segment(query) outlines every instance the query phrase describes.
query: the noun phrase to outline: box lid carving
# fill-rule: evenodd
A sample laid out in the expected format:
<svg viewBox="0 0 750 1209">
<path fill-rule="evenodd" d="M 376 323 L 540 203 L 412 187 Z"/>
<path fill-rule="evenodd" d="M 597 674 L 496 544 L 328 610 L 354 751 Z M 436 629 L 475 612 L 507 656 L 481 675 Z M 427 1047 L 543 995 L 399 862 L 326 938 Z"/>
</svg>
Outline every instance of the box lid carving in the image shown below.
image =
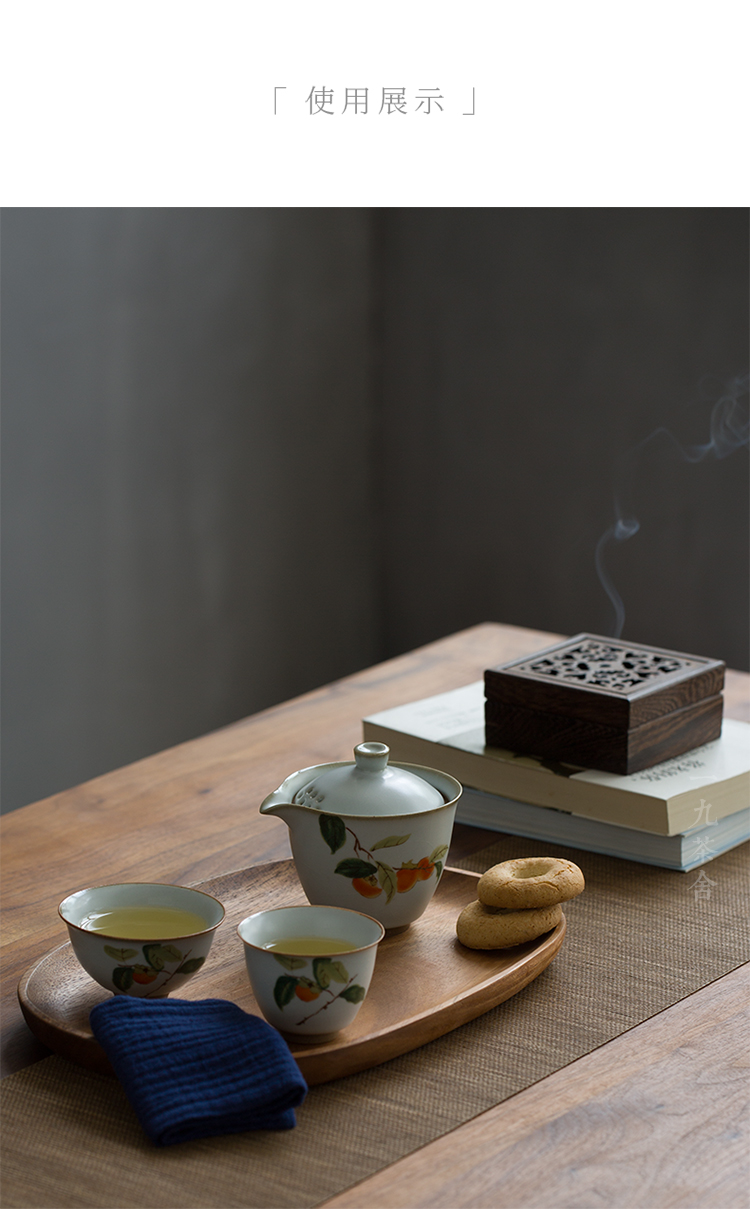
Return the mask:
<svg viewBox="0 0 750 1209">
<path fill-rule="evenodd" d="M 723 662 L 661 648 L 581 632 L 572 638 L 529 656 L 514 660 L 485 672 L 485 688 L 488 699 L 547 712 L 562 714 L 629 729 L 722 692 L 725 667 Z"/>
</svg>

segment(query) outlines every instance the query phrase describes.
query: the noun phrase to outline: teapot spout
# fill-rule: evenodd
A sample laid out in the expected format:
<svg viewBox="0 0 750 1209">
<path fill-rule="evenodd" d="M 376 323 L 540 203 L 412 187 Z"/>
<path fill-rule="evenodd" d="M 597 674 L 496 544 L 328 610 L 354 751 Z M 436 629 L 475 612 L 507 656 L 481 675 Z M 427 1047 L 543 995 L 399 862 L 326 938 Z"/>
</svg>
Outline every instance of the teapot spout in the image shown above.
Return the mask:
<svg viewBox="0 0 750 1209">
<path fill-rule="evenodd" d="M 291 803 L 280 799 L 277 793 L 269 795 L 260 806 L 260 813 L 267 815 L 272 815 L 281 819 L 291 827 L 295 817 L 308 812 L 309 808 Z"/>
</svg>

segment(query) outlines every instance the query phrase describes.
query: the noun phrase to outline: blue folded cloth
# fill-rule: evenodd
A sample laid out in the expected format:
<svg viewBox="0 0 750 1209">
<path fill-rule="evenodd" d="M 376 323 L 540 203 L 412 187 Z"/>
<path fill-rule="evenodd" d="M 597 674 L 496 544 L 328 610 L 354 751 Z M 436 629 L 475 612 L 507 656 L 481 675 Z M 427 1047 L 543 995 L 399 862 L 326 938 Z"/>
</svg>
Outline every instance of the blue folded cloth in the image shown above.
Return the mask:
<svg viewBox="0 0 750 1209">
<path fill-rule="evenodd" d="M 157 1145 L 167 1145 L 197 1138 L 253 1130 L 281 1130 L 295 1127 L 294 1108 L 303 1102 L 308 1088 L 282 1036 L 264 1020 L 248 1014 L 232 1002 L 218 999 L 191 1001 L 166 999 L 152 1000 L 118 995 L 96 1006 L 89 1015 L 94 1036 L 104 1049 L 149 1139 Z"/>
</svg>

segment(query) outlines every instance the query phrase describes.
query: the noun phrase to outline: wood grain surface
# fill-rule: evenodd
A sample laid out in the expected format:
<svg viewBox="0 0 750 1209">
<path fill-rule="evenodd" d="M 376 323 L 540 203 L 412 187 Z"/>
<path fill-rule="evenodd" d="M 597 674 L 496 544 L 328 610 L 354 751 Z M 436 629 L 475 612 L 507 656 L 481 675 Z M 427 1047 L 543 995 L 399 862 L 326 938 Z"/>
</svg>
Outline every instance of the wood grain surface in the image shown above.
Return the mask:
<svg viewBox="0 0 750 1209">
<path fill-rule="evenodd" d="M 582 767 L 625 775 L 641 771 L 719 738 L 722 726 L 723 700 L 721 694 L 677 710 L 634 728 L 619 730 L 571 716 L 542 712 L 515 705 L 486 701 L 486 741 L 493 746 L 577 764 Z"/>
<path fill-rule="evenodd" d="M 309 1085 L 321 1084 L 370 1068 L 433 1040 L 473 1019 L 522 990 L 547 967 L 562 946 L 566 919 L 539 939 L 503 951 L 479 952 L 464 948 L 455 937 L 456 918 L 475 897 L 479 874 L 445 867 L 438 888 L 425 913 L 406 930 L 386 936 L 379 944 L 375 970 L 367 998 L 351 1026 L 330 1042 L 313 1046 L 289 1037 L 289 1047 Z M 254 866 L 201 883 L 199 887 L 220 900 L 227 911 L 203 968 L 180 990 L 179 999 L 191 1000 L 213 997 L 234 1002 L 251 1015 L 262 1015 L 247 977 L 243 946 L 235 931 L 243 918 L 256 910 L 307 903 L 292 860 Z M 24 1016 L 34 1034 L 54 1051 L 100 1073 L 114 1073 L 89 1024 L 90 1009 L 112 996 L 85 973 L 67 941 L 34 965 L 20 983 L 19 998 Z"/>
<path fill-rule="evenodd" d="M 487 623 L 421 648 L 215 732 L 4 816 L 0 822 L 3 852 L 2 1073 L 25 1067 L 50 1052 L 33 1038 L 21 1016 L 15 989 L 24 970 L 65 937 L 55 907 L 67 893 L 97 881 L 158 880 L 188 883 L 290 855 L 285 825 L 257 814 L 260 801 L 293 770 L 324 761 L 347 759 L 361 736 L 362 717 L 481 679 L 485 669 L 551 645 L 558 635 Z M 736 971 L 384 1172 L 355 1191 L 337 1198 L 330 1207 L 356 1204 L 539 1206 L 710 1206 L 721 1209 L 748 1205 L 738 1130 L 737 1056 L 745 1038 L 738 1039 L 740 973 Z M 750 722 L 750 675 L 728 670 L 724 695 L 726 715 Z M 480 850 L 497 838 L 491 833 L 457 825 L 449 861 Z"/>
<path fill-rule="evenodd" d="M 287 828 L 281 821 L 258 814 L 259 803 L 293 771 L 318 763 L 352 758 L 353 747 L 361 740 L 361 719 L 368 714 L 481 679 L 485 666 L 547 646 L 559 636 L 487 623 L 351 676 L 202 737 L 140 761 L 2 817 L 0 825 L 3 858 L 2 899 L 2 1042 L 0 1069 L 5 1075 L 49 1053 L 33 1038 L 21 1016 L 15 989 L 26 968 L 67 937 L 57 913 L 57 904 L 72 891 L 96 883 L 121 880 L 154 880 L 189 884 L 249 865 L 290 857 Z M 469 845 L 480 849 L 486 842 L 485 833 L 472 830 Z"/>
<path fill-rule="evenodd" d="M 615 688 L 608 684 L 606 671 L 601 685 L 562 676 L 558 679 L 531 669 L 528 662 L 486 670 L 484 680 L 488 700 L 533 710 L 545 714 L 559 714 L 622 730 L 637 727 L 680 709 L 721 693 L 724 685 L 725 667 L 724 662 L 640 644 L 627 644 L 611 640 L 623 653 L 680 660 L 683 666 L 665 674 L 647 674 L 641 683 Z M 578 650 L 590 640 L 597 646 L 610 641 L 597 635 L 581 634 L 544 652 L 547 661 L 552 661 L 571 648 Z"/>
<path fill-rule="evenodd" d="M 750 966 L 742 967 L 351 1189 L 325 1202 L 319 1209 L 362 1209 L 384 1204 L 394 1209 L 579 1209 L 598 1206 L 618 1209 L 745 1209 L 749 1203 L 748 1138 L 748 1058 L 746 1041 L 750 1022 Z"/>
</svg>

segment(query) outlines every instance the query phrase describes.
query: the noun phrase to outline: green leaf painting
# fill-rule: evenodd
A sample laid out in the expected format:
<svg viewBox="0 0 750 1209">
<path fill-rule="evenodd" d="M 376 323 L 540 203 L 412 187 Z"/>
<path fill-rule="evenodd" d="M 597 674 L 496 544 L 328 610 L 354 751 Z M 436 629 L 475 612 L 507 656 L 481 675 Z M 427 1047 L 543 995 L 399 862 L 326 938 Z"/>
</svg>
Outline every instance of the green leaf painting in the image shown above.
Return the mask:
<svg viewBox="0 0 750 1209">
<path fill-rule="evenodd" d="M 339 861 L 333 872 L 352 880 L 353 889 L 360 895 L 368 899 L 375 898 L 385 892 L 385 905 L 389 904 L 397 893 L 407 893 L 419 882 L 425 882 L 436 872 L 436 883 L 440 878 L 443 868 L 443 862 L 448 850 L 448 844 L 441 844 L 435 847 L 429 857 L 422 856 L 418 861 L 411 859 L 402 862 L 400 868 L 396 870 L 373 855 L 376 851 L 401 846 L 411 839 L 411 834 L 390 834 L 376 841 L 367 850 L 352 829 L 344 825 L 343 820 L 334 815 L 323 815 L 320 819 L 320 829 L 333 854 L 345 843 L 347 831 L 352 837 L 355 855 Z"/>
<path fill-rule="evenodd" d="M 356 1004 L 362 1002 L 366 993 L 365 988 L 357 984 L 353 984 L 340 992 L 340 997 L 351 1003 Z"/>
<path fill-rule="evenodd" d="M 118 949 L 108 945 L 104 945 L 104 951 L 107 955 L 120 962 L 128 961 L 128 959 L 137 955 L 137 949 Z"/>
<path fill-rule="evenodd" d="M 119 965 L 112 973 L 112 982 L 119 991 L 128 991 L 134 982 L 144 986 L 156 984 L 159 973 L 163 972 L 167 964 L 183 963 L 177 968 L 171 971 L 158 984 L 160 989 L 177 974 L 186 976 L 195 972 L 205 963 L 205 957 L 198 957 L 183 961 L 183 954 L 175 945 L 155 942 L 143 944 L 142 951 L 146 964 L 137 963 L 132 966 Z M 122 962 L 136 956 L 138 951 L 134 949 L 118 949 L 105 945 L 104 950 L 108 955 Z"/>
<path fill-rule="evenodd" d="M 313 963 L 313 972 L 314 978 L 318 985 L 323 989 L 327 989 L 331 981 L 331 973 L 330 968 L 331 962 L 329 958 L 316 958 Z"/>
<path fill-rule="evenodd" d="M 161 946 L 162 953 L 165 957 L 166 961 L 171 962 L 177 962 L 182 960 L 183 953 L 173 945 L 169 944 Z"/>
<path fill-rule="evenodd" d="M 404 843 L 410 838 L 410 834 L 401 836 L 395 835 L 389 836 L 373 844 L 372 851 L 388 847 L 393 847 L 398 846 Z"/>
<path fill-rule="evenodd" d="M 357 858 L 346 858 L 338 863 L 334 872 L 348 878 L 366 878 L 375 873 L 377 869 L 376 865 Z"/>
<path fill-rule="evenodd" d="M 342 962 L 333 960 L 327 956 L 313 960 L 313 974 L 316 984 L 322 989 L 328 989 L 331 982 L 345 983 L 348 978 L 348 974 Z"/>
<path fill-rule="evenodd" d="M 335 961 L 328 957 L 316 957 L 312 963 L 313 977 L 288 975 L 283 975 L 278 978 L 274 987 L 274 998 L 278 1007 L 282 1010 L 297 999 L 308 1005 L 313 1005 L 317 999 L 321 1001 L 308 1015 L 296 1022 L 297 1027 L 327 1008 L 339 998 L 354 1004 L 361 1003 L 365 996 L 365 988 L 352 982 L 343 961 Z M 334 991 L 331 983 L 344 984 L 342 989 Z"/>
<path fill-rule="evenodd" d="M 386 904 L 390 902 L 396 893 L 397 887 L 397 878 L 394 869 L 388 865 L 378 862 L 377 875 L 379 884 L 386 893 Z"/>
<path fill-rule="evenodd" d="M 164 968 L 166 959 L 162 952 L 162 946 L 157 943 L 152 944 L 143 945 L 143 953 L 146 960 L 151 968 L 160 971 Z"/>
<path fill-rule="evenodd" d="M 128 991 L 132 985 L 134 980 L 133 975 L 133 969 L 130 967 L 116 967 L 112 974 L 112 980 L 117 989 L 124 992 Z"/>
<path fill-rule="evenodd" d="M 275 960 L 285 968 L 291 970 L 304 968 L 306 964 L 306 959 L 285 954 L 273 953 Z"/>
<path fill-rule="evenodd" d="M 346 838 L 346 828 L 341 818 L 333 815 L 322 813 L 319 820 L 319 826 L 321 834 L 324 840 L 329 847 L 332 854 L 338 850 L 344 845 Z"/>
<path fill-rule="evenodd" d="M 143 949 L 144 957 L 151 968 L 160 971 L 164 969 L 166 963 L 171 963 L 182 960 L 182 955 L 181 951 L 171 945 L 164 945 L 157 943 L 143 945 Z"/>
<path fill-rule="evenodd" d="M 291 1002 L 294 997 L 298 981 L 296 977 L 286 975 L 280 977 L 277 981 L 274 987 L 274 998 L 278 1007 L 282 1010 Z"/>
<path fill-rule="evenodd" d="M 205 961 L 205 957 L 199 957 L 186 960 L 175 972 L 175 974 L 189 975 L 195 972 L 202 967 Z"/>
</svg>

